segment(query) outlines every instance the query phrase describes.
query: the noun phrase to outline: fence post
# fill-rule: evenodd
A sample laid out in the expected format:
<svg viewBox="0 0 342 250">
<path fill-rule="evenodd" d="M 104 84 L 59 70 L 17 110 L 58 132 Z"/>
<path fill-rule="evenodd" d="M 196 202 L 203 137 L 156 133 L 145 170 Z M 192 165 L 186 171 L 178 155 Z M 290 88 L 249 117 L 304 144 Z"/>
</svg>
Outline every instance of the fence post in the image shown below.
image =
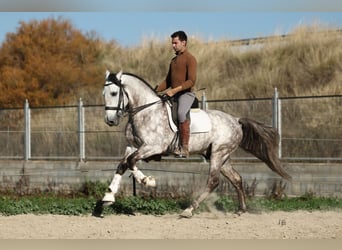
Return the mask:
<svg viewBox="0 0 342 250">
<path fill-rule="evenodd" d="M 277 117 L 278 122 L 278 126 L 279 140 L 278 157 L 281 158 L 282 158 L 282 128 L 281 113 L 282 115 L 281 108 L 281 99 L 278 98 L 277 107 L 278 105 L 278 119 Z"/>
<path fill-rule="evenodd" d="M 207 108 L 207 104 L 206 100 L 205 91 L 202 92 L 201 104 L 201 108 L 204 110 L 208 109 Z"/>
<path fill-rule="evenodd" d="M 24 160 L 28 161 L 31 157 L 31 120 L 29 104 L 27 99 L 26 99 L 24 107 L 24 142 Z"/>
<path fill-rule="evenodd" d="M 275 87 L 274 94 L 272 101 L 272 126 L 278 131 L 279 137 L 279 144 L 278 155 L 280 159 L 282 156 L 282 140 L 281 121 L 281 100 L 279 99 L 279 95 L 277 89 Z"/>
<path fill-rule="evenodd" d="M 85 141 L 84 136 L 85 138 L 84 128 L 84 124 L 85 120 L 84 117 L 84 113 L 83 102 L 81 98 L 80 97 L 78 108 L 78 129 L 79 147 L 79 157 L 80 161 L 83 161 L 85 158 Z"/>
<path fill-rule="evenodd" d="M 272 126 L 277 129 L 278 129 L 278 105 L 277 107 L 278 93 L 277 88 L 274 89 L 274 94 L 272 100 Z"/>
</svg>

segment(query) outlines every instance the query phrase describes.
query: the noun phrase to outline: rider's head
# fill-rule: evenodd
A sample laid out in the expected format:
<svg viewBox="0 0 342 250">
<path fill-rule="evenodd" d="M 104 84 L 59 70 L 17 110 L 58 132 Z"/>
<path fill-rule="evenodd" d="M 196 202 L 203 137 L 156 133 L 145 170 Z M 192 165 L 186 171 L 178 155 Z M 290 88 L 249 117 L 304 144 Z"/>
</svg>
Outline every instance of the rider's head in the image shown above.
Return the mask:
<svg viewBox="0 0 342 250">
<path fill-rule="evenodd" d="M 171 36 L 171 38 L 175 38 L 178 37 L 180 41 L 184 41 L 187 42 L 187 36 L 185 32 L 183 31 L 178 31 L 174 32 Z"/>
<path fill-rule="evenodd" d="M 183 31 L 176 31 L 171 35 L 172 41 L 172 46 L 176 53 L 183 52 L 185 50 L 187 43 L 187 36 L 185 32 Z"/>
</svg>

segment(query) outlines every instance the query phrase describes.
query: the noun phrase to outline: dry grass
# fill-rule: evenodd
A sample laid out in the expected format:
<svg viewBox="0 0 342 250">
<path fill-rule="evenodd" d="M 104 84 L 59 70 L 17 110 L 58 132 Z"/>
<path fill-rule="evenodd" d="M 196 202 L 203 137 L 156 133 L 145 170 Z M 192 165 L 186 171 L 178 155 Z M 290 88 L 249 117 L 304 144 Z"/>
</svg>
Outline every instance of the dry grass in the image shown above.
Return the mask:
<svg viewBox="0 0 342 250">
<path fill-rule="evenodd" d="M 314 25 L 298 28 L 285 37 L 272 37 L 259 41 L 253 41 L 248 45 L 240 45 L 233 41 L 209 42 L 204 42 L 200 39 L 192 38 L 189 42 L 189 50 L 196 56 L 198 63 L 198 73 L 197 88 L 207 87 L 207 96 L 212 99 L 256 98 L 272 96 L 274 87 L 278 88 L 282 96 L 294 96 L 342 94 L 342 88 L 340 82 L 342 78 L 342 59 L 341 32 L 333 32 L 331 28 Z M 170 59 L 174 56 L 168 38 L 164 41 L 145 39 L 142 45 L 134 48 L 122 48 L 114 44 L 104 46 L 105 52 L 104 65 L 113 71 L 118 71 L 122 69 L 127 72 L 132 72 L 146 79 L 153 86 L 159 83 L 166 75 Z"/>
<path fill-rule="evenodd" d="M 221 99 L 268 98 L 273 97 L 274 87 L 278 89 L 280 97 L 335 95 L 342 95 L 342 48 L 341 44 L 342 32 L 336 28 L 313 24 L 315 25 L 298 27 L 286 36 L 273 37 L 252 41 L 247 45 L 233 41 L 205 42 L 199 38 L 190 38 L 189 43 L 189 50 L 197 57 L 198 67 L 196 89 L 206 88 L 206 95 L 209 100 Z M 334 148 L 338 142 L 310 141 L 299 142 L 296 138 L 324 139 L 335 138 L 340 138 L 339 116 L 334 114 L 339 113 L 339 100 L 327 100 L 326 106 L 324 100 L 310 100 L 308 105 L 299 101 L 295 102 L 286 102 L 283 107 L 283 136 L 286 140 L 283 145 L 286 155 L 296 155 L 304 150 L 308 151 L 305 156 L 310 157 L 317 155 L 317 151 L 325 157 L 341 156 L 340 150 L 327 150 L 327 148 Z M 156 39 L 147 40 L 140 46 L 132 48 L 121 48 L 114 44 L 106 46 L 104 65 L 114 72 L 121 70 L 134 73 L 144 78 L 153 86 L 161 82 L 167 73 L 170 60 L 174 55 L 168 37 L 163 41 Z M 236 116 L 245 116 L 249 114 L 259 120 L 263 119 L 262 114 L 267 114 L 268 105 L 257 111 L 248 107 L 248 111 L 238 111 L 236 107 L 232 110 L 224 110 Z M 202 92 L 197 92 L 198 98 Z"/>
</svg>

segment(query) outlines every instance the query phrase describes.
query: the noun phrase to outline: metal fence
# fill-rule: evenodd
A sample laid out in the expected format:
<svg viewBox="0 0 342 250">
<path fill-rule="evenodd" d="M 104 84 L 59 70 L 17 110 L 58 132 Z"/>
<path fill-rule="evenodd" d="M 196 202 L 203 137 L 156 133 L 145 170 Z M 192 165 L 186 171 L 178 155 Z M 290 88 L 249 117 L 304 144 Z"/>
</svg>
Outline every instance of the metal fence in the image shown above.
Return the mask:
<svg viewBox="0 0 342 250">
<path fill-rule="evenodd" d="M 108 127 L 104 122 L 104 107 L 100 105 L 83 105 L 81 99 L 78 106 L 50 107 L 29 107 L 29 102 L 25 103 L 24 108 L 10 109 L 0 109 L 0 159 L 9 159 L 32 160 L 42 159 L 67 160 L 105 160 L 122 158 L 126 145 L 124 134 L 125 121 L 118 127 Z M 203 94 L 202 99 L 202 108 L 221 110 L 238 117 L 248 117 L 273 126 L 277 128 L 281 136 L 279 154 L 283 159 L 296 160 L 327 160 L 331 161 L 342 160 L 342 95 L 310 97 L 279 98 L 276 89 L 273 98 L 246 100 L 207 100 Z M 253 157 L 239 149 L 232 158 L 247 159 Z"/>
</svg>

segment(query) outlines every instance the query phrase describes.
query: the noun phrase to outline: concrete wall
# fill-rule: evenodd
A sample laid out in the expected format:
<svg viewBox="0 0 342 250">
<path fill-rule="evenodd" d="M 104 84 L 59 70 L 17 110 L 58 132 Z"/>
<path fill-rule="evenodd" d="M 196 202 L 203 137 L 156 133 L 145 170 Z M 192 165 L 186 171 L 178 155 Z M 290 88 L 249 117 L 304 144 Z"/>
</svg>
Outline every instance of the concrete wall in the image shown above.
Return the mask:
<svg viewBox="0 0 342 250">
<path fill-rule="evenodd" d="M 45 191 L 59 191 L 68 192 L 79 188 L 86 181 L 98 181 L 105 182 L 110 181 L 116 168 L 117 162 L 90 161 L 92 162 L 58 161 L 0 161 L 0 189 L 5 190 L 7 189 L 25 193 L 32 192 L 36 190 Z M 209 164 L 201 162 L 175 161 L 169 162 L 164 161 L 160 162 L 140 163 L 138 165 L 145 175 L 150 175 L 156 177 L 157 181 L 157 189 L 146 189 L 137 184 L 137 193 L 155 192 L 170 195 L 170 197 L 181 194 L 190 195 L 199 193 L 205 187 L 209 169 Z M 285 163 L 284 166 L 293 178 L 292 182 L 282 182 L 287 184 L 285 194 L 290 195 L 299 196 L 309 192 L 319 196 L 327 196 L 342 197 L 342 163 Z M 246 185 L 251 185 L 254 179 L 257 181 L 256 195 L 263 195 L 271 190 L 275 182 L 279 183 L 281 179 L 275 174 L 264 164 L 260 162 L 233 162 L 234 168 L 241 174 Z M 122 180 L 121 189 L 122 194 L 132 194 L 133 179 L 129 177 L 130 173 L 126 172 Z M 233 188 L 223 177 L 217 192 L 232 192 Z"/>
</svg>

